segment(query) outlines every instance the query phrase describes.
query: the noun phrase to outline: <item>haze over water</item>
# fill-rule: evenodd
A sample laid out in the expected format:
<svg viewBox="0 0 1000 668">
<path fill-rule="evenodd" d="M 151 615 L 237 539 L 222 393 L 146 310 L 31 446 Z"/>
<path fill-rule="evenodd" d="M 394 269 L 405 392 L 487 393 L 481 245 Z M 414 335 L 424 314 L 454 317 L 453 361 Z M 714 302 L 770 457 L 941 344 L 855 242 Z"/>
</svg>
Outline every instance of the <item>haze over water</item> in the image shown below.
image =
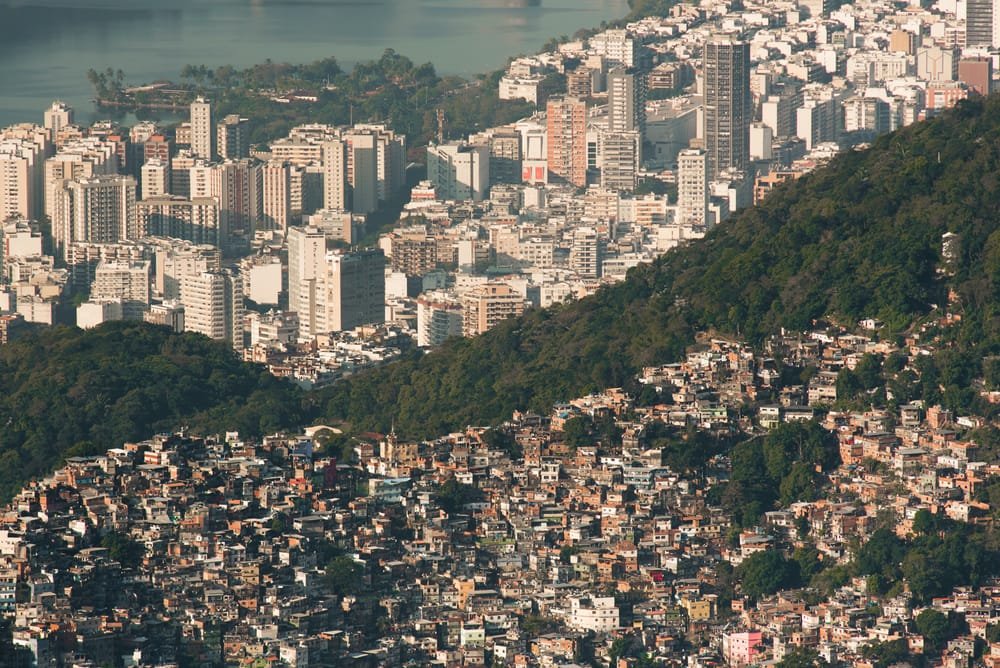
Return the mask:
<svg viewBox="0 0 1000 668">
<path fill-rule="evenodd" d="M 376 58 L 389 47 L 419 63 L 433 61 L 439 73 L 469 76 L 501 67 L 511 55 L 536 52 L 546 40 L 626 15 L 627 0 L 46 0 L 0 0 L 0 126 L 23 121 L 41 122 L 42 112 L 54 99 L 64 99 L 76 109 L 78 123 L 109 117 L 110 111 L 97 112 L 90 101 L 94 94 L 84 75 L 88 69 L 122 68 L 130 85 L 165 78 L 176 80 L 184 64 L 247 66 L 270 59 L 277 62 L 303 63 L 334 55 L 345 69 L 358 61 Z"/>
</svg>

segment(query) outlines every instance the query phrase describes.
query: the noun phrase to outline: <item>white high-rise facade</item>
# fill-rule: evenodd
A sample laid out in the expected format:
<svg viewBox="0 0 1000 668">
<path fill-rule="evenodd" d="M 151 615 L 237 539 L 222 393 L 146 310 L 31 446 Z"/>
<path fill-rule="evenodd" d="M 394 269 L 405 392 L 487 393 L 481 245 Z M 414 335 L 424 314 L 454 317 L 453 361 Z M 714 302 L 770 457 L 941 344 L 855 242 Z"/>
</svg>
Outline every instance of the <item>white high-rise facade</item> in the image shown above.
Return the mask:
<svg viewBox="0 0 1000 668">
<path fill-rule="evenodd" d="M 49 152 L 51 145 L 47 131 L 40 126 L 29 124 L 22 124 L 0 130 L 0 221 L 18 215 L 33 218 L 39 218 L 43 212 L 44 162 Z"/>
<path fill-rule="evenodd" d="M 213 123 L 212 107 L 210 101 L 202 97 L 198 97 L 190 106 L 191 142 L 191 150 L 194 156 L 209 160 L 213 159 L 215 153 L 214 149 L 215 127 Z"/>
<path fill-rule="evenodd" d="M 445 293 L 430 292 L 420 296 L 417 300 L 418 311 L 417 320 L 417 344 L 422 347 L 432 347 L 440 345 L 450 338 L 462 336 L 463 310 L 461 302 Z"/>
<path fill-rule="evenodd" d="M 315 335 L 321 326 L 325 326 L 325 312 L 322 314 L 322 277 L 324 269 L 326 249 L 326 235 L 317 228 L 290 227 L 287 234 L 288 256 L 288 278 L 289 310 L 298 312 L 300 321 L 300 334 L 305 340 Z"/>
<path fill-rule="evenodd" d="M 64 255 L 69 244 L 75 242 L 112 243 L 124 240 L 136 240 L 142 235 L 137 225 L 136 206 L 136 182 L 132 177 L 106 174 L 63 181 L 63 188 L 57 193 L 58 201 L 52 210 L 58 214 L 52 217 L 52 232 L 57 252 Z"/>
<path fill-rule="evenodd" d="M 490 164 L 489 145 L 471 145 L 463 142 L 439 145 L 430 145 L 427 149 L 427 158 L 428 180 L 435 185 L 438 198 L 444 200 L 483 200 L 488 194 L 490 179 Z"/>
<path fill-rule="evenodd" d="M 589 227 L 579 227 L 573 230 L 570 254 L 570 269 L 582 278 L 597 278 L 601 277 L 602 251 L 602 240 L 596 229 Z"/>
<path fill-rule="evenodd" d="M 228 342 L 237 350 L 243 349 L 243 318 L 244 310 L 242 277 L 232 271 L 208 271 L 195 275 L 185 276 L 181 283 L 181 300 L 185 310 L 184 321 L 185 331 L 200 333 L 213 339 Z"/>
<path fill-rule="evenodd" d="M 148 308 L 150 303 L 151 263 L 147 260 L 137 262 L 102 262 L 97 266 L 93 283 L 91 287 L 91 299 L 95 301 L 114 299 L 121 299 L 122 315 L 125 319 L 141 319 Z"/>
<path fill-rule="evenodd" d="M 73 108 L 61 101 L 54 101 L 49 109 L 46 110 L 43 115 L 43 122 L 44 126 L 49 133 L 50 139 L 54 141 L 57 135 L 61 129 L 74 123 L 74 113 Z"/>
<path fill-rule="evenodd" d="M 141 177 L 141 199 L 145 200 L 154 197 L 164 196 L 171 192 L 170 181 L 171 169 L 169 163 L 156 158 L 152 158 L 143 164 L 140 171 Z"/>
<path fill-rule="evenodd" d="M 292 221 L 291 188 L 291 175 L 290 166 L 287 162 L 271 161 L 262 166 L 262 212 L 260 224 L 260 229 L 275 230 L 286 230 Z"/>
<path fill-rule="evenodd" d="M 608 129 L 615 132 L 636 131 L 641 133 L 645 131 L 645 87 L 642 75 L 634 71 L 623 68 L 617 68 L 608 73 Z"/>
<path fill-rule="evenodd" d="M 708 190 L 708 179 L 707 156 L 704 150 L 698 149 L 687 149 L 680 152 L 678 156 L 678 223 L 682 225 L 704 226 L 707 220 Z"/>
<path fill-rule="evenodd" d="M 323 143 L 322 148 L 323 180 L 323 208 L 327 209 L 344 211 L 349 210 L 349 200 L 347 162 L 347 144 L 343 140 L 333 139 Z"/>
</svg>

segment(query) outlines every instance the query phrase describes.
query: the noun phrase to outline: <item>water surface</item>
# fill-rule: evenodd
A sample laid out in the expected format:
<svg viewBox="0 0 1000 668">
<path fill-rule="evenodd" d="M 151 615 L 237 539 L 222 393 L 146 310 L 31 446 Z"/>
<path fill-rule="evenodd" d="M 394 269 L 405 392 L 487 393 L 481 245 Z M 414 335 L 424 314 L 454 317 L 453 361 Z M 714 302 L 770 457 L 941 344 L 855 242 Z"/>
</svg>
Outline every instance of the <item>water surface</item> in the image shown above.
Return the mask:
<svg viewBox="0 0 1000 668">
<path fill-rule="evenodd" d="M 502 66 L 510 55 L 535 52 L 547 40 L 627 14 L 627 0 L 40 0 L 0 0 L 0 126 L 19 121 L 41 121 L 41 111 L 57 98 L 67 100 L 77 111 L 78 122 L 88 122 L 100 116 L 89 101 L 93 94 L 85 75 L 88 68 L 124 70 L 128 84 L 139 84 L 162 78 L 176 78 L 184 64 L 248 66 L 269 59 L 279 62 L 303 63 L 334 55 L 344 66 L 379 56 L 387 47 L 420 62 L 433 61 L 439 73 L 469 76 Z"/>
</svg>

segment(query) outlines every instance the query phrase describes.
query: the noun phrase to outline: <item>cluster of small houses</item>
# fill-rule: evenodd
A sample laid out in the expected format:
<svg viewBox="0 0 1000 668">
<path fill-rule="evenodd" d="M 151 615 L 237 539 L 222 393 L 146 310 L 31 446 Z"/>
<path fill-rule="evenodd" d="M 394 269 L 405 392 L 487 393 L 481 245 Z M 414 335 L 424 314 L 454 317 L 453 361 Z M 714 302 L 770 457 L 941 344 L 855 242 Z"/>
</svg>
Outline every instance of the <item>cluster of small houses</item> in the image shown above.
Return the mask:
<svg viewBox="0 0 1000 668">
<path fill-rule="evenodd" d="M 549 416 L 517 413 L 502 428 L 516 446 L 501 446 L 481 427 L 419 443 L 380 433 L 355 436 L 352 463 L 341 463 L 316 445 L 327 435 L 322 427 L 250 442 L 233 433 L 203 440 L 180 432 L 114 448 L 100 456 L 72 458 L 52 476 L 26 485 L 0 516 L 0 613 L 11 620 L 14 646 L 36 666 L 286 665 L 291 666 L 518 666 L 633 665 L 638 658 L 611 656 L 623 637 L 665 666 L 767 665 L 798 647 L 812 647 L 833 664 L 866 665 L 860 651 L 872 643 L 904 638 L 911 652 L 923 653 L 923 640 L 914 627 L 917 609 L 906 590 L 891 599 L 873 597 L 860 577 L 818 602 L 815 592 L 787 591 L 754 603 L 740 593 L 720 598 L 719 563 L 738 564 L 759 550 L 791 550 L 806 537 L 826 560 L 847 562 L 851 544 L 869 536 L 890 509 L 896 533 L 906 536 L 920 508 L 966 522 L 987 522 L 996 510 L 973 498 L 980 485 L 1000 472 L 1000 464 L 977 460 L 977 446 L 961 437 L 975 418 L 958 419 L 943 408 L 909 403 L 895 411 L 841 412 L 823 409 L 822 425 L 838 435 L 843 465 L 829 475 L 829 496 L 765 513 L 754 529 L 737 531 L 723 510 L 708 503 L 711 484 L 727 478 L 726 457 L 716 457 L 698 477 L 671 470 L 643 435 L 652 420 L 702 429 L 763 432 L 771 422 L 820 417 L 820 406 L 808 404 L 815 386 L 777 391 L 771 361 L 740 342 L 707 340 L 682 363 L 646 369 L 639 381 L 660 388 L 664 404 L 641 407 L 619 389 L 557 405 Z M 935 599 L 932 607 L 964 616 L 970 630 L 930 659 L 946 666 L 970 666 L 989 625 L 1000 617 L 1000 582 Z M 886 355 L 894 348 L 866 337 L 818 333 L 773 340 L 787 362 L 817 366 L 814 380 L 854 364 L 865 354 Z M 613 415 L 622 431 L 622 445 L 568 445 L 562 435 L 566 419 Z M 345 551 L 363 582 L 358 592 L 337 591 L 325 573 L 324 553 L 333 544 Z M 456 508 L 440 496 L 450 479 L 479 490 Z M 113 534 L 135 541 L 142 555 L 129 564 L 106 538 Z M 980 645 L 978 663 L 1000 666 L 1000 645 Z M 752 416 L 739 410 L 767 399 Z"/>
</svg>

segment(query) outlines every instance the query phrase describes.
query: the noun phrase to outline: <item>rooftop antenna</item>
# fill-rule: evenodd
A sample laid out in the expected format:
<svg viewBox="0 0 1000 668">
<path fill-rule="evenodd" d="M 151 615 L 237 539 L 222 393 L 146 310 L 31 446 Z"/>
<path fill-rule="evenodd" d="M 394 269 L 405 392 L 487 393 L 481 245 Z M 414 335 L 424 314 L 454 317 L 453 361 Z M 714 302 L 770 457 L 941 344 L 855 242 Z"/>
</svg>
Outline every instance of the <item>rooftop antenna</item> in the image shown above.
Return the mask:
<svg viewBox="0 0 1000 668">
<path fill-rule="evenodd" d="M 437 119 L 437 142 L 439 145 L 444 143 L 444 122 L 445 124 L 444 110 L 440 108 L 436 109 Z"/>
</svg>

